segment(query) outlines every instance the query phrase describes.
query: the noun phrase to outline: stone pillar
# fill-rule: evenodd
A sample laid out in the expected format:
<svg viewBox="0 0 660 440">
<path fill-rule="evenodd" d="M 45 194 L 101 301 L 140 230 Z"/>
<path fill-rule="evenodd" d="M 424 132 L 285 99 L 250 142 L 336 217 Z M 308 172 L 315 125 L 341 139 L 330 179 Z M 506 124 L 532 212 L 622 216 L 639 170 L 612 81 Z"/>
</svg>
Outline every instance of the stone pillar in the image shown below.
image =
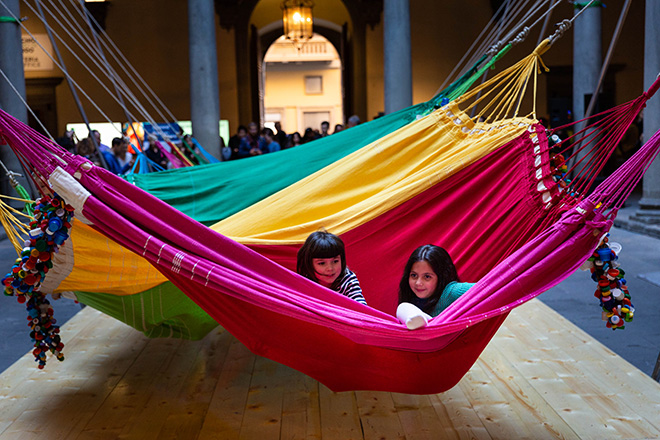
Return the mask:
<svg viewBox="0 0 660 440">
<path fill-rule="evenodd" d="M 589 99 L 597 86 L 602 66 L 601 21 L 601 6 L 593 6 L 584 11 L 576 19 L 573 25 L 574 42 L 573 47 L 573 121 L 582 119 L 589 104 Z M 576 14 L 580 11 L 576 9 Z"/>
<path fill-rule="evenodd" d="M 644 85 L 645 91 L 655 81 L 660 71 L 660 29 L 658 25 L 660 21 L 660 3 L 656 0 L 646 0 L 645 21 L 644 62 Z M 660 224 L 660 159 L 656 158 L 643 177 L 643 195 L 640 201 L 640 208 L 633 218 L 638 221 L 653 224 Z M 644 124 L 643 137 L 644 141 L 648 140 L 660 126 L 660 96 L 658 92 L 647 103 L 644 113 Z"/>
<path fill-rule="evenodd" d="M 573 120 L 576 121 L 584 118 L 591 97 L 597 86 L 602 65 L 601 22 L 601 6 L 592 6 L 584 10 L 575 20 L 573 24 L 573 33 L 574 37 L 573 48 Z M 570 162 L 569 169 L 573 163 L 581 162 L 576 172 L 579 172 L 582 165 L 587 163 L 588 159 L 583 159 L 588 153 L 589 148 L 585 148 Z M 584 128 L 585 123 L 576 124 L 574 128 L 576 132 Z M 582 11 L 576 7 L 575 14 Z"/>
<path fill-rule="evenodd" d="M 216 38 L 216 17 L 213 0 L 188 0 L 189 54 L 191 117 L 193 135 L 208 152 L 217 158 L 221 158 L 219 128 L 220 113 Z"/>
<path fill-rule="evenodd" d="M 26 90 L 22 54 L 21 27 L 17 22 L 11 21 L 10 16 L 20 17 L 20 0 L 4 0 L 4 6 L 0 3 L 0 17 L 5 17 L 0 23 L 0 67 L 7 76 L 11 84 L 4 78 L 0 76 L 0 108 L 22 122 L 27 123 L 27 109 L 21 99 L 26 100 Z M 0 158 L 7 168 L 11 171 L 24 174 L 18 159 L 10 148 L 0 145 Z M 2 194 L 15 196 L 18 194 L 13 189 L 7 176 L 2 168 L 0 168 L 0 190 Z M 19 183 L 29 191 L 30 188 L 25 178 L 18 178 Z M 19 203 L 11 203 L 12 206 L 19 207 Z"/>
<path fill-rule="evenodd" d="M 387 114 L 412 106 L 412 79 L 411 56 L 411 40 L 410 23 L 409 0 L 384 0 L 384 90 L 385 112 Z"/>
</svg>

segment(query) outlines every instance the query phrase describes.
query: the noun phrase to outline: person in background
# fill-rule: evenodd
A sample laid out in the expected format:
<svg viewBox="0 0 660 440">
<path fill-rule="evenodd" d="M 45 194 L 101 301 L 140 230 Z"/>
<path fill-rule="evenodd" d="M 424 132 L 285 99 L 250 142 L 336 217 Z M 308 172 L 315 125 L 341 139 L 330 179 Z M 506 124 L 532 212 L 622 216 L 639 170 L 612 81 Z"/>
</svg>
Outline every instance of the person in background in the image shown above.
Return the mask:
<svg viewBox="0 0 660 440">
<path fill-rule="evenodd" d="M 114 138 L 112 142 L 112 151 L 116 158 L 119 163 L 121 170 L 128 165 L 132 165 L 134 163 L 134 159 L 133 155 L 128 150 L 128 138 L 123 137 L 121 138 Z M 122 141 L 116 146 L 115 144 L 117 139 L 119 139 Z"/>
<path fill-rule="evenodd" d="M 343 126 L 342 124 L 336 124 L 334 128 L 334 130 L 333 134 L 336 134 L 342 131 L 344 127 Z"/>
<path fill-rule="evenodd" d="M 90 135 L 94 136 L 94 138 L 98 147 L 99 152 L 103 153 L 106 152 L 110 152 L 111 148 L 106 145 L 101 143 L 101 137 L 100 133 L 96 130 L 91 130 Z"/>
<path fill-rule="evenodd" d="M 101 166 L 101 165 L 95 153 L 95 149 L 91 138 L 87 137 L 79 141 L 75 146 L 75 154 L 84 157 L 89 160 L 97 166 Z"/>
<path fill-rule="evenodd" d="M 275 152 L 280 151 L 281 147 L 278 142 L 274 141 L 274 132 L 269 128 L 267 127 L 262 130 L 262 135 L 263 141 L 261 147 L 261 151 L 265 153 L 271 153 Z"/>
<path fill-rule="evenodd" d="M 241 158 L 254 156 L 264 154 L 260 147 L 261 143 L 263 143 L 262 139 L 259 135 L 258 126 L 254 121 L 249 123 L 247 129 L 247 134 L 242 140 L 239 149 L 238 156 Z"/>
<path fill-rule="evenodd" d="M 64 148 L 68 151 L 72 153 L 76 154 L 76 144 L 74 140 L 75 133 L 73 129 L 72 130 L 68 130 L 64 132 L 63 136 L 56 138 L 57 144 Z"/>
<path fill-rule="evenodd" d="M 288 141 L 287 148 L 290 148 L 298 146 L 302 144 L 302 140 L 300 135 L 299 132 L 294 132 L 294 133 L 290 135 L 290 139 Z"/>
<path fill-rule="evenodd" d="M 243 125 L 239 125 L 237 132 L 234 136 L 230 137 L 228 145 L 231 150 L 230 160 L 234 160 L 239 158 L 239 151 L 240 145 L 242 141 L 247 135 L 247 128 Z"/>
<path fill-rule="evenodd" d="M 321 124 L 321 128 L 320 137 L 325 137 L 330 135 L 329 131 L 328 133 L 329 127 L 330 125 L 328 121 L 323 121 Z"/>
<path fill-rule="evenodd" d="M 346 129 L 354 127 L 360 124 L 360 118 L 356 115 L 351 115 L 353 116 L 349 117 Z"/>
<path fill-rule="evenodd" d="M 144 152 L 147 157 L 148 158 L 159 166 L 164 170 L 168 170 L 169 161 L 165 155 L 162 152 L 158 146 L 157 137 L 152 134 L 148 134 L 148 142 L 144 145 L 145 150 Z M 151 168 L 155 171 L 159 171 L 156 167 L 156 169 Z"/>
<path fill-rule="evenodd" d="M 316 140 L 319 136 L 314 131 L 311 127 L 306 128 L 306 129 L 302 139 L 302 143 L 307 143 Z"/>
<path fill-rule="evenodd" d="M 112 148 L 110 152 L 102 152 L 104 158 L 107 165 L 107 169 L 111 172 L 118 175 L 120 174 L 124 174 L 129 170 L 133 163 L 132 156 L 127 152 L 128 148 L 128 142 L 126 139 L 117 137 L 112 140 Z M 130 160 L 126 161 L 129 157 L 130 155 Z"/>
<path fill-rule="evenodd" d="M 287 143 L 288 141 L 288 137 L 286 132 L 282 129 L 280 121 L 276 121 L 274 125 L 277 131 L 275 134 L 275 140 L 282 148 L 286 148 Z"/>
</svg>

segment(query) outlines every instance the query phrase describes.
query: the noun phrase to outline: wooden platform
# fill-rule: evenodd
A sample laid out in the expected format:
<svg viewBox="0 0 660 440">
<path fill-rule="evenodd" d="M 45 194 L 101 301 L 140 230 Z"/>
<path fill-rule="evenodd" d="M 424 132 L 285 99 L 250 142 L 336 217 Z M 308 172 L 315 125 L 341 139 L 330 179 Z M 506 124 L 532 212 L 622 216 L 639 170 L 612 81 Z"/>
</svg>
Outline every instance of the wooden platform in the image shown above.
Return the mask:
<svg viewBox="0 0 660 440">
<path fill-rule="evenodd" d="M 381 392 L 357 392 L 335 393 L 299 372 L 252 354 L 227 332 L 220 328 L 201 341 L 149 340 L 140 333 L 88 307 L 71 320 L 63 329 L 66 359 L 63 364 L 51 359 L 44 371 L 37 371 L 30 352 L 0 376 L 0 440 L 7 439 L 321 439 L 509 439 L 582 438 L 597 439 L 660 438 L 660 385 L 535 299 L 514 311 L 472 369 L 454 389 L 438 395 L 418 396 Z"/>
</svg>

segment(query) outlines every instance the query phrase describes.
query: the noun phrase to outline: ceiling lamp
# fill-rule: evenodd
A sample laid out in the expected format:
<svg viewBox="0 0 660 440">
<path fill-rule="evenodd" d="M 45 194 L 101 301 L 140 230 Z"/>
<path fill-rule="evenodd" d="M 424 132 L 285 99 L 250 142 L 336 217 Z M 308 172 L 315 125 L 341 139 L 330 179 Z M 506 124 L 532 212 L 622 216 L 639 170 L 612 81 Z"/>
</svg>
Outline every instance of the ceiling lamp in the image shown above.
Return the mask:
<svg viewBox="0 0 660 440">
<path fill-rule="evenodd" d="M 281 3 L 281 8 L 283 12 L 283 18 L 284 36 L 294 44 L 299 51 L 302 45 L 312 37 L 313 33 L 313 26 L 312 9 L 314 5 L 313 0 L 286 0 Z"/>
</svg>

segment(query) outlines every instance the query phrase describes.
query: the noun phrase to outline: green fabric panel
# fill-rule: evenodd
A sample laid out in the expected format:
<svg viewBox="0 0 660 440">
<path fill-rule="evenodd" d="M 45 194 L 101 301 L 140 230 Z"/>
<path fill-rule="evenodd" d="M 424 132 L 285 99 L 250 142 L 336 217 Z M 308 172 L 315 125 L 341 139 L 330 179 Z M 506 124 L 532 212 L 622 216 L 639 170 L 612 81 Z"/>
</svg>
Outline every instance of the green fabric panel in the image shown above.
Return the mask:
<svg viewBox="0 0 660 440">
<path fill-rule="evenodd" d="M 78 301 L 111 316 L 144 333 L 147 337 L 154 338 L 166 337 L 197 340 L 203 337 L 219 324 L 214 320 L 187 296 L 170 282 L 166 282 L 156 287 L 134 295 L 118 296 L 104 293 L 76 292 Z"/>
</svg>

